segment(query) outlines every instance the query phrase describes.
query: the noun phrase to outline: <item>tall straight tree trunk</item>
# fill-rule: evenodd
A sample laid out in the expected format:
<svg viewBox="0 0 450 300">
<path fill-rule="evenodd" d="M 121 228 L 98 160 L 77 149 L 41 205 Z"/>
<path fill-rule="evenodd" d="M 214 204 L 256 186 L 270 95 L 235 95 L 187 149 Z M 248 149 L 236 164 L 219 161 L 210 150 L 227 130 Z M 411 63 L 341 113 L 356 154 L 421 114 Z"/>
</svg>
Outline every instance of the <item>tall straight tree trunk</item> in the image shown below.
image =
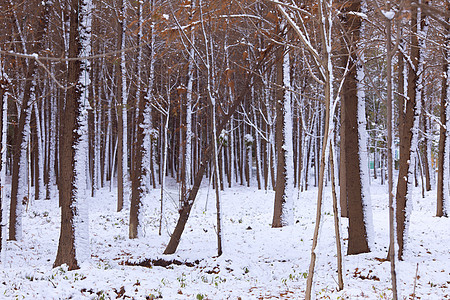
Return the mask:
<svg viewBox="0 0 450 300">
<path fill-rule="evenodd" d="M 407 100 L 404 108 L 401 106 L 399 114 L 404 114 L 403 123 L 398 126 L 401 128 L 400 137 L 400 150 L 399 169 L 397 185 L 396 200 L 397 241 L 399 249 L 398 258 L 403 259 L 404 244 L 407 233 L 412 197 L 413 180 L 415 161 L 415 155 L 418 139 L 418 128 L 421 100 L 420 102 L 421 87 L 419 83 L 423 68 L 420 58 L 418 34 L 420 23 L 420 15 L 416 6 L 411 7 L 411 52 L 410 57 L 412 64 L 409 68 L 407 80 Z"/>
<path fill-rule="evenodd" d="M 56 147 L 57 131 L 58 127 L 52 125 L 56 123 L 57 115 L 56 116 L 57 111 L 57 107 L 55 97 L 54 95 L 51 95 L 49 101 L 48 106 L 48 122 L 47 124 L 48 130 L 47 134 L 48 138 L 48 171 L 47 173 L 48 175 L 46 193 L 46 199 L 51 199 L 52 195 L 52 188 L 56 182 L 55 177 L 55 157 Z M 52 83 L 52 89 L 56 91 L 54 85 Z"/>
<path fill-rule="evenodd" d="M 9 84 L 9 80 L 4 74 L 3 65 L 0 61 L 0 74 L 2 74 L 2 78 L 0 78 L 0 97 L 2 105 L 2 112 L 1 119 L 2 121 L 1 126 L 2 130 L 1 137 L 1 158 L 0 181 L 0 224 L 4 224 L 7 213 L 6 209 L 7 205 L 6 200 L 7 202 L 6 187 L 5 188 L 6 183 L 7 153 L 6 149 L 7 145 L 8 113 L 8 102 L 7 104 L 8 96 L 7 89 Z M 4 262 L 5 255 L 6 237 L 6 226 L 1 226 L 0 231 L 0 261 Z"/>
<path fill-rule="evenodd" d="M 442 85 L 440 109 L 440 120 L 441 124 L 440 131 L 438 162 L 437 202 L 437 207 L 436 216 L 441 217 L 445 216 L 447 217 L 450 211 L 449 189 L 450 171 L 449 169 L 450 159 L 450 110 L 450 49 L 442 49 L 443 53 L 443 73 L 447 75 L 442 77 Z M 444 40 L 444 45 L 448 45 L 450 42 L 450 27 L 447 27 Z M 450 11 L 450 2 L 447 2 L 447 11 Z M 450 18 L 447 18 L 447 22 L 449 22 Z"/>
<path fill-rule="evenodd" d="M 387 58 L 386 56 L 387 64 L 387 91 L 386 95 L 387 113 L 387 136 L 388 182 L 389 225 L 389 242 L 388 259 L 390 260 L 391 282 L 393 297 L 394 300 L 398 299 L 397 289 L 395 249 L 395 213 L 393 187 L 393 110 L 392 91 L 393 93 L 392 84 L 393 86 L 392 77 L 392 59 L 397 49 L 392 49 L 391 40 L 391 34 L 392 20 L 386 17 L 386 33 L 387 37 L 386 46 Z M 390 11 L 389 3 L 386 11 Z M 403 70 L 401 70 L 400 74 L 403 74 Z M 404 65 L 400 62 L 401 67 Z M 403 78 L 399 81 L 402 83 Z M 382 172 L 381 176 L 384 176 Z"/>
<path fill-rule="evenodd" d="M 292 116 L 291 111 L 290 74 L 290 60 L 289 53 L 284 53 L 284 48 L 281 46 L 276 55 L 277 63 L 277 85 L 285 88 L 278 88 L 276 94 L 276 133 L 275 142 L 277 150 L 277 177 L 275 191 L 274 211 L 272 227 L 280 227 L 288 225 L 293 222 L 293 198 L 292 191 L 294 187 L 293 168 Z"/>
<path fill-rule="evenodd" d="M 74 86 L 67 90 L 65 104 L 60 145 L 60 157 L 61 179 L 59 185 L 59 193 L 61 209 L 61 225 L 59 243 L 54 267 L 66 264 L 70 270 L 79 269 L 80 263 L 89 256 L 88 249 L 89 245 L 87 209 L 83 209 L 85 204 L 86 176 L 87 172 L 86 165 L 88 144 L 87 139 L 87 110 L 85 106 L 88 102 L 88 88 L 84 84 L 90 84 L 88 63 L 82 63 L 79 59 L 68 62 L 68 84 Z M 77 0 L 72 0 L 70 4 L 70 24 L 68 57 L 73 58 L 90 54 L 90 17 L 91 5 L 90 0 L 81 3 Z M 83 53 L 79 52 L 83 49 Z"/>
<path fill-rule="evenodd" d="M 142 231 L 140 227 L 140 212 L 142 200 L 146 188 L 144 180 L 146 176 L 146 169 L 143 164 L 143 155 L 145 151 L 144 142 L 144 115 L 146 104 L 146 100 L 142 97 L 139 101 L 137 126 L 136 131 L 136 136 L 133 159 L 131 178 L 132 182 L 131 195 L 130 216 L 129 231 L 129 238 L 132 239 L 142 236 Z"/>
<path fill-rule="evenodd" d="M 184 157 L 184 183 L 186 191 L 191 187 L 192 181 L 192 138 L 193 140 L 192 118 L 193 94 L 194 96 L 193 86 L 194 82 L 195 50 L 195 34 L 193 30 L 190 35 L 190 39 L 191 45 L 189 51 L 189 59 L 187 80 L 186 107 L 186 127 L 185 131 L 186 139 Z M 191 12 L 190 19 L 192 20 L 196 7 L 195 0 L 191 1 Z"/>
<path fill-rule="evenodd" d="M 346 145 L 346 139 L 345 135 L 346 131 L 346 117 L 345 115 L 346 109 L 344 106 L 344 98 L 341 101 L 341 112 L 340 119 L 341 117 L 340 136 L 340 174 L 339 178 L 340 190 L 340 205 L 341 217 L 348 217 L 348 213 L 347 190 L 346 182 L 347 178 L 346 172 L 347 168 L 346 163 L 346 151 L 345 153 Z"/>
<path fill-rule="evenodd" d="M 154 45 L 155 41 L 154 22 L 151 25 L 151 38 L 149 47 L 151 52 L 150 57 L 149 78 L 147 94 L 145 99 L 144 124 L 143 123 L 144 131 L 144 149 L 142 161 L 143 167 L 145 170 L 145 175 L 143 178 L 145 185 L 146 189 L 149 190 L 152 183 L 155 188 L 154 176 L 154 172 L 153 159 L 154 161 L 153 142 L 157 137 L 152 128 L 152 111 L 151 102 L 153 99 L 153 94 L 155 75 L 155 52 Z M 143 16 L 141 11 L 140 16 L 141 20 L 140 21 L 141 25 L 143 22 Z M 151 6 L 151 10 L 153 13 L 153 4 L 154 6 L 153 0 L 150 2 Z M 140 35 L 142 35 L 142 29 L 140 29 Z M 142 4 L 140 4 L 140 9 L 142 9 Z"/>
<path fill-rule="evenodd" d="M 43 133 L 41 125 L 41 120 L 37 102 L 34 102 L 33 108 L 35 112 L 36 123 L 36 127 L 35 132 L 36 132 L 35 155 L 36 153 L 35 160 L 36 164 L 35 165 L 35 199 L 37 200 L 42 199 L 44 185 L 43 181 L 44 177 L 44 167 L 43 152 L 42 133 Z"/>
<path fill-rule="evenodd" d="M 345 173 L 346 190 L 347 194 L 349 226 L 348 227 L 348 243 L 347 254 L 356 254 L 369 252 L 368 213 L 367 204 L 369 195 L 367 191 L 368 185 L 367 179 L 368 173 L 363 171 L 367 165 L 367 156 L 362 156 L 368 150 L 363 140 L 364 129 L 360 124 L 365 116 L 364 106 L 359 107 L 364 101 L 364 92 L 361 83 L 363 79 L 362 63 L 358 63 L 358 58 L 356 53 L 361 34 L 361 21 L 360 17 L 352 14 L 346 14 L 345 19 L 344 26 L 348 32 L 347 35 L 351 38 L 347 42 L 351 45 L 350 52 L 346 58 L 349 70 L 344 80 L 342 100 L 342 106 L 345 111 L 344 115 L 345 133 L 345 163 L 342 167 L 346 168 Z M 348 12 L 361 12 L 361 0 L 354 0 L 349 2 L 347 9 Z"/>
<path fill-rule="evenodd" d="M 124 178 L 126 182 L 128 170 L 127 161 L 128 163 L 127 138 L 127 93 L 126 70 L 125 53 L 123 50 L 120 55 L 120 60 L 117 77 L 117 116 L 118 120 L 117 131 L 118 138 L 117 161 L 117 184 L 118 194 L 117 211 L 121 211 L 124 204 Z M 120 49 L 124 50 L 126 46 L 126 0 L 119 0 L 120 13 L 121 19 L 118 23 L 118 42 Z"/>
</svg>

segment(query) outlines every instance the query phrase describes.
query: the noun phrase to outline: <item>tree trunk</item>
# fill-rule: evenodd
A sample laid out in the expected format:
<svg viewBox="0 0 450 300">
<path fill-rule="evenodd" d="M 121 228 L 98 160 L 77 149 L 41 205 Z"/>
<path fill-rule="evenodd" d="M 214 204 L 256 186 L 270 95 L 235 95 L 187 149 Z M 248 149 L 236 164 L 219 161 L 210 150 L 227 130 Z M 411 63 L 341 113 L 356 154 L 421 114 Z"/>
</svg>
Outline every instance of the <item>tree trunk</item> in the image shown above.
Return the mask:
<svg viewBox="0 0 450 300">
<path fill-rule="evenodd" d="M 85 105 L 88 99 L 86 81 L 89 85 L 89 77 L 86 63 L 82 65 L 81 61 L 77 60 L 68 62 L 68 83 L 75 87 L 67 89 L 64 113 L 61 126 L 60 161 L 61 179 L 59 185 L 59 199 L 61 207 L 61 225 L 59 243 L 54 267 L 66 264 L 70 270 L 79 269 L 79 265 L 87 255 L 84 248 L 89 246 L 89 239 L 87 235 L 88 224 L 82 208 L 83 194 L 86 188 L 86 183 L 87 135 L 87 117 Z M 81 3 L 77 0 L 72 0 L 70 14 L 69 48 L 68 53 L 69 58 L 80 57 L 82 48 L 85 51 L 84 55 L 89 55 L 90 31 L 90 3 Z"/>
<path fill-rule="evenodd" d="M 449 164 L 450 156 L 449 158 L 450 150 L 450 99 L 450 49 L 443 49 L 443 72 L 447 75 L 442 77 L 442 85 L 440 109 L 440 120 L 441 124 L 440 129 L 439 150 L 438 157 L 438 171 L 437 194 L 437 207 L 436 216 L 441 217 L 448 216 L 450 208 L 449 195 L 449 185 L 450 175 Z M 448 45 L 450 42 L 450 29 L 448 26 L 447 29 L 444 41 L 444 45 Z M 447 2 L 447 11 L 450 11 L 450 2 Z M 447 22 L 449 22 L 450 18 L 447 18 Z"/>
<path fill-rule="evenodd" d="M 346 184 L 347 186 L 346 179 L 347 177 L 346 172 L 347 168 L 346 163 L 346 152 L 345 154 L 346 142 L 345 134 L 346 132 L 346 124 L 345 119 L 346 121 L 345 112 L 346 110 L 344 106 L 344 98 L 341 101 L 341 115 L 340 138 L 340 175 L 339 179 L 340 187 L 340 205 L 341 217 L 348 217 L 347 189 Z"/>
<path fill-rule="evenodd" d="M 389 226 L 389 242 L 388 259 L 390 260 L 391 282 L 393 295 L 393 299 L 397 300 L 398 296 L 397 291 L 397 286 L 395 256 L 395 214 L 393 188 L 393 116 L 392 85 L 392 61 L 393 55 L 396 49 L 392 50 L 391 41 L 391 30 L 392 22 L 390 18 L 386 18 L 387 38 L 386 45 L 387 59 L 387 93 L 386 97 L 387 111 L 387 138 L 388 180 Z M 390 10 L 389 5 L 386 9 Z"/>
<path fill-rule="evenodd" d="M 279 87 L 276 93 L 276 126 L 275 143 L 277 154 L 277 173 L 275 191 L 274 212 L 272 224 L 273 228 L 289 225 L 293 220 L 293 197 L 292 193 L 293 187 L 293 161 L 292 122 L 291 107 L 290 78 L 290 61 L 289 53 L 284 53 L 284 47 L 280 47 L 277 52 L 276 56 L 277 62 L 276 70 L 277 74 L 277 83 Z"/>
<path fill-rule="evenodd" d="M 364 92 L 359 81 L 363 79 L 362 70 L 362 65 L 357 62 L 358 58 L 356 53 L 361 33 L 361 20 L 359 16 L 347 14 L 343 23 L 350 37 L 350 52 L 346 58 L 349 70 L 344 80 L 342 100 L 343 109 L 345 110 L 344 116 L 345 144 L 345 164 L 341 167 L 345 167 L 347 199 L 348 203 L 348 216 L 349 220 L 348 235 L 348 254 L 356 254 L 370 252 L 368 239 L 367 218 L 367 213 L 365 207 L 368 195 L 364 189 L 365 181 L 364 176 L 368 176 L 368 174 L 364 174 L 363 170 L 367 165 L 367 161 L 363 161 L 362 151 L 366 151 L 362 136 L 364 129 L 359 126 L 359 114 L 365 116 L 365 112 L 358 109 L 360 102 L 364 101 Z M 361 11 L 361 0 L 354 0 L 349 3 L 348 11 Z"/>
<path fill-rule="evenodd" d="M 6 167 L 7 153 L 6 149 L 7 145 L 8 113 L 8 95 L 7 91 L 9 83 L 8 78 L 3 77 L 5 73 L 3 71 L 3 65 L 0 61 L 0 71 L 2 75 L 2 78 L 0 78 L 0 97 L 2 108 L 1 121 L 1 125 L 2 130 L 1 135 L 1 158 L 0 181 L 0 224 L 4 224 L 6 220 L 7 210 L 6 212 L 7 202 L 7 198 L 5 184 L 6 186 Z M 0 226 L 0 249 L 1 255 L 0 261 L 4 263 L 6 240 L 6 226 Z"/>
<path fill-rule="evenodd" d="M 146 170 L 143 164 L 143 155 L 145 151 L 144 142 L 144 115 L 146 104 L 144 97 L 138 98 L 139 103 L 138 110 L 138 118 L 136 126 L 136 136 L 133 159 L 132 170 L 131 174 L 132 174 L 131 202 L 130 209 L 129 239 L 137 238 L 142 235 L 142 231 L 140 228 L 140 212 L 142 199 L 144 195 L 145 185 L 144 179 L 146 176 Z"/>
<path fill-rule="evenodd" d="M 420 98 L 421 88 L 419 84 L 423 67 L 420 61 L 420 56 L 418 36 L 418 27 L 420 23 L 418 20 L 418 8 L 413 6 L 411 10 L 411 51 L 410 58 L 413 65 L 409 68 L 408 77 L 407 95 L 408 99 L 405 104 L 405 107 L 400 107 L 400 114 L 404 114 L 403 124 L 399 126 L 402 130 L 400 133 L 400 151 L 399 168 L 396 197 L 397 242 L 399 247 L 398 257 L 401 261 L 403 257 L 404 244 L 409 217 L 412 198 L 412 188 L 415 162 L 415 158 L 414 154 L 417 146 L 418 125 L 421 103 Z"/>
</svg>

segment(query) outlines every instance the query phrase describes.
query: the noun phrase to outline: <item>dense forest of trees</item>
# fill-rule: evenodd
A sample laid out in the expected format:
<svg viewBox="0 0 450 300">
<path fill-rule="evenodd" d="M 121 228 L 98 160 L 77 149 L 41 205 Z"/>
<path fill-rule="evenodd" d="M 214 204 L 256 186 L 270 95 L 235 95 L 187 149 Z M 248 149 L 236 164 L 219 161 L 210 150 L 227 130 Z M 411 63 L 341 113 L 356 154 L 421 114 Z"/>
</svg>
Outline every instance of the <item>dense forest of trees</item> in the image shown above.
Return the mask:
<svg viewBox="0 0 450 300">
<path fill-rule="evenodd" d="M 65 263 L 75 270 L 85 256 L 87 216 L 85 199 L 105 187 L 117 190 L 117 210 L 130 209 L 129 238 L 137 238 L 142 234 L 140 210 L 142 199 L 150 189 L 160 188 L 160 232 L 166 203 L 164 192 L 165 178 L 169 175 L 179 183 L 179 219 L 164 253 L 170 254 L 176 251 L 202 180 L 206 177 L 214 183 L 217 212 L 218 251 L 221 255 L 221 190 L 243 185 L 275 190 L 273 228 L 291 224 L 294 194 L 318 186 L 318 209 L 311 260 L 310 282 L 314 273 L 315 248 L 320 222 L 323 186 L 333 184 L 333 196 L 340 209 L 340 216 L 349 218 L 347 255 L 369 252 L 373 242 L 369 188 L 371 177 L 388 184 L 392 231 L 389 257 L 394 265 L 394 255 L 402 259 L 411 208 L 411 189 L 421 181 L 424 190 L 437 189 L 437 216 L 449 216 L 450 97 L 450 2 L 446 0 L 389 1 L 341 0 L 300 1 L 114 0 L 28 1 L 0 0 L 0 98 L 2 102 L 2 162 L 1 175 L 2 193 L 1 212 L 2 234 L 12 240 L 21 240 L 21 216 L 29 201 L 49 199 L 58 195 L 62 213 L 60 241 L 55 266 Z M 3 187 L 11 184 L 11 193 L 5 193 Z M 398 179 L 394 179 L 394 169 L 398 171 Z"/>
</svg>

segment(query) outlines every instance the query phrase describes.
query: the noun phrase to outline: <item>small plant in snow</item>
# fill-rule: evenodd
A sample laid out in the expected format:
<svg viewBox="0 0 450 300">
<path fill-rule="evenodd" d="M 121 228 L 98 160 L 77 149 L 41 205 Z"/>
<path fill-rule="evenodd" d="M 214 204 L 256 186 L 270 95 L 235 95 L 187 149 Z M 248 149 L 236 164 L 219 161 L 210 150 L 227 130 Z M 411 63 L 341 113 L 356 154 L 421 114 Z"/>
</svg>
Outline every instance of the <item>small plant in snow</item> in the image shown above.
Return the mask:
<svg viewBox="0 0 450 300">
<path fill-rule="evenodd" d="M 120 235 L 116 235 L 113 237 L 115 241 L 122 241 L 126 240 L 125 236 L 123 236 L 119 234 Z"/>
<path fill-rule="evenodd" d="M 197 294 L 196 297 L 197 300 L 201 300 L 205 299 L 205 295 L 201 294 Z"/>
<path fill-rule="evenodd" d="M 112 266 L 108 263 L 110 262 L 104 261 L 99 261 L 97 265 L 98 269 L 109 270 L 107 269 L 112 269 Z"/>
<path fill-rule="evenodd" d="M 182 288 L 186 287 L 186 277 L 185 273 L 182 273 L 180 278 L 179 276 L 177 279 L 179 281 L 180 285 L 181 289 Z"/>
<path fill-rule="evenodd" d="M 223 279 L 219 276 L 215 276 L 212 278 L 212 282 L 211 283 L 216 287 L 218 287 L 219 284 L 227 281 L 226 280 L 224 277 Z"/>
<path fill-rule="evenodd" d="M 308 273 L 306 272 L 298 273 L 297 274 L 295 270 L 293 270 L 293 273 L 289 274 L 288 278 L 283 278 L 281 282 L 287 286 L 287 282 L 290 281 L 295 282 L 300 281 L 298 280 L 302 278 L 306 279 L 308 277 Z"/>
<path fill-rule="evenodd" d="M 161 282 L 164 287 L 167 283 L 166 279 L 164 278 L 163 279 L 162 277 Z"/>
<path fill-rule="evenodd" d="M 104 291 L 99 291 L 97 294 L 96 300 L 103 300 L 108 299 L 108 298 Z"/>
</svg>

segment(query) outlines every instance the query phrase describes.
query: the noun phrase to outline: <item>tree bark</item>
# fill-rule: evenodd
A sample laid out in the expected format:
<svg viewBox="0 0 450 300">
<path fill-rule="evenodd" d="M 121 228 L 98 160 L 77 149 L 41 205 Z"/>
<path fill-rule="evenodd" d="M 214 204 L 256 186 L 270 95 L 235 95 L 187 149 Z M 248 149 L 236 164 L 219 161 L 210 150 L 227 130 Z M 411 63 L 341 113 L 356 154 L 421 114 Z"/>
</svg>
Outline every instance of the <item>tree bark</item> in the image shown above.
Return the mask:
<svg viewBox="0 0 450 300">
<path fill-rule="evenodd" d="M 403 130 L 400 133 L 400 148 L 399 169 L 397 185 L 396 200 L 397 241 L 399 248 L 398 257 L 401 261 L 403 257 L 404 244 L 407 224 L 410 215 L 407 211 L 411 198 L 415 161 L 414 155 L 417 144 L 417 129 L 420 110 L 420 100 L 418 97 L 421 91 L 418 85 L 420 73 L 419 67 L 420 56 L 418 36 L 418 9 L 414 5 L 411 9 L 411 51 L 410 58 L 413 64 L 409 68 L 408 73 L 407 100 L 404 108 L 400 107 L 400 114 L 404 114 L 403 124 L 399 127 Z"/>
<path fill-rule="evenodd" d="M 347 194 L 349 226 L 348 229 L 348 254 L 356 254 L 370 252 L 368 241 L 367 227 L 363 200 L 364 196 L 362 172 L 361 152 L 367 149 L 361 149 L 361 142 L 358 121 L 358 101 L 365 101 L 359 98 L 358 82 L 357 73 L 361 65 L 357 63 L 358 59 L 356 52 L 360 38 L 361 20 L 359 16 L 347 14 L 343 23 L 344 27 L 347 31 L 347 42 L 350 46 L 350 52 L 346 58 L 349 70 L 344 80 L 342 100 L 342 106 L 345 111 L 344 115 L 345 145 L 345 163 L 342 167 L 346 168 L 345 173 L 346 190 Z M 361 11 L 361 0 L 355 0 L 348 3 L 347 11 Z"/>
<path fill-rule="evenodd" d="M 449 61 L 450 59 L 450 49 L 443 49 L 443 73 L 447 75 L 442 77 L 442 86 L 440 106 L 440 120 L 441 124 L 440 129 L 438 160 L 438 171 L 437 194 L 437 207 L 436 216 L 441 217 L 445 216 L 447 217 L 449 213 L 449 178 L 450 172 L 449 168 L 450 142 L 450 134 L 449 130 L 450 122 L 450 65 Z M 450 29 L 448 26 L 444 40 L 444 45 L 448 45 L 450 42 Z M 450 11 L 450 2 L 447 2 L 447 11 Z M 447 22 L 449 22 L 450 18 L 447 18 Z"/>
<path fill-rule="evenodd" d="M 67 90 L 64 113 L 61 126 L 60 155 L 60 164 L 59 199 L 61 207 L 61 225 L 59 242 L 54 267 L 66 264 L 70 270 L 78 269 L 82 258 L 77 247 L 81 246 L 82 233 L 80 233 L 82 222 L 86 221 L 81 217 L 80 203 L 85 187 L 81 185 L 86 184 L 86 168 L 85 161 L 87 157 L 87 144 L 82 135 L 86 135 L 85 128 L 87 122 L 81 114 L 86 114 L 85 106 L 87 87 L 83 86 L 87 70 L 82 70 L 82 64 L 80 60 L 73 60 L 68 62 L 68 83 L 73 87 Z M 85 43 L 80 42 L 84 37 L 81 31 L 89 30 L 83 20 L 88 14 L 83 14 L 83 2 L 72 0 L 69 6 L 70 10 L 70 25 L 68 58 L 79 58 L 81 50 Z"/>
</svg>

